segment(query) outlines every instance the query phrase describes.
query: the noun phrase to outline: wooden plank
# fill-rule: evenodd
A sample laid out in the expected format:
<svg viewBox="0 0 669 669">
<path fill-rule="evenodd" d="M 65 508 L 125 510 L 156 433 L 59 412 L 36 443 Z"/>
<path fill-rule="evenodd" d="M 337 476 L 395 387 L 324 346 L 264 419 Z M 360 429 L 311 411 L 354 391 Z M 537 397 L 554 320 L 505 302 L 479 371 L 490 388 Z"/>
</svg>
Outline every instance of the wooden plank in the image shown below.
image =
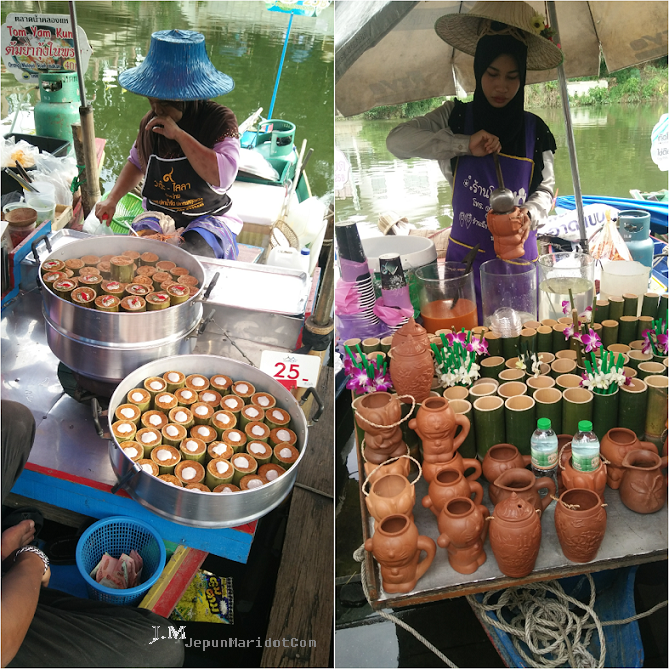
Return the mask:
<svg viewBox="0 0 669 669">
<path fill-rule="evenodd" d="M 188 587 L 207 556 L 207 552 L 189 548 L 183 545 L 179 545 L 167 564 L 158 580 L 152 587 L 139 605 L 140 608 L 148 609 L 166 618 L 170 615 Z"/>
<path fill-rule="evenodd" d="M 4 504 L 13 508 L 23 507 L 27 506 L 36 508 L 40 511 L 45 519 L 59 523 L 63 525 L 75 528 L 79 528 L 85 523 L 96 519 L 80 513 L 66 509 L 41 501 L 10 492 L 5 500 Z"/>
<path fill-rule="evenodd" d="M 322 370 L 320 387 L 326 408 L 320 421 L 309 429 L 309 447 L 301 464 L 293 494 L 273 603 L 266 638 L 274 643 L 271 647 L 265 647 L 261 662 L 262 667 L 325 667 L 329 664 L 333 625 L 334 513 L 332 492 L 334 488 L 333 475 L 334 442 L 333 429 L 334 412 L 333 389 L 334 374 L 331 367 Z"/>
</svg>

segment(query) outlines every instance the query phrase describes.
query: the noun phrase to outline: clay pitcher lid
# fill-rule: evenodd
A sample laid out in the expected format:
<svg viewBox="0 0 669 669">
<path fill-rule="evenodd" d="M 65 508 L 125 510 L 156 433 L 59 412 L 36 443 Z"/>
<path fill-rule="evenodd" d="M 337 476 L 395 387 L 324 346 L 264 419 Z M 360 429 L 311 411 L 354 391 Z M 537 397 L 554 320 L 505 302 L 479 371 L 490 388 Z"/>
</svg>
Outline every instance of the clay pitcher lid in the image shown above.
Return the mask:
<svg viewBox="0 0 669 669">
<path fill-rule="evenodd" d="M 394 359 L 401 357 L 409 357 L 423 354 L 427 349 L 429 344 L 418 338 L 411 337 L 402 341 L 392 349 Z"/>
<path fill-rule="evenodd" d="M 425 328 L 416 323 L 415 318 L 411 317 L 406 323 L 393 334 L 392 347 L 394 349 L 407 340 L 414 339 L 422 340 L 429 344 L 429 336 Z"/>
<path fill-rule="evenodd" d="M 519 522 L 537 515 L 534 505 L 521 498 L 514 492 L 510 496 L 496 505 L 494 509 L 494 518 L 509 522 Z"/>
</svg>

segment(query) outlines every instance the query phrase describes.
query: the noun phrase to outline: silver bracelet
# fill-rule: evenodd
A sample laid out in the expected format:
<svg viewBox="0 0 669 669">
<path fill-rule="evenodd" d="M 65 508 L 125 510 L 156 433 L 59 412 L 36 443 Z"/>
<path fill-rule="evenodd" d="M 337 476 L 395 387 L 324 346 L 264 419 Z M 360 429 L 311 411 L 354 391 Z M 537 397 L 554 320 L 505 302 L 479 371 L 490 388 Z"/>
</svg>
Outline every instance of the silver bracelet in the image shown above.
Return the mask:
<svg viewBox="0 0 669 669">
<path fill-rule="evenodd" d="M 31 552 L 39 556 L 43 560 L 44 564 L 44 569 L 43 576 L 49 568 L 49 560 L 45 553 L 41 550 L 35 546 L 31 545 L 27 545 L 17 550 L 14 556 L 14 562 L 21 553 L 27 552 Z"/>
</svg>

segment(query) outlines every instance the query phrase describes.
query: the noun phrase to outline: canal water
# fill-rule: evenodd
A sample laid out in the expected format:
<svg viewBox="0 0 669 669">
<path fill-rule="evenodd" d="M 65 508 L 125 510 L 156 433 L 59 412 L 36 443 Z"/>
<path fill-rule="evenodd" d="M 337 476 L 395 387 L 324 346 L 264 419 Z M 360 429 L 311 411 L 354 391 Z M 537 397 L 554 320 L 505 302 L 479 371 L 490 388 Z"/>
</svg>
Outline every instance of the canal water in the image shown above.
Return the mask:
<svg viewBox="0 0 669 669">
<path fill-rule="evenodd" d="M 351 166 L 352 182 L 349 197 L 337 201 L 336 220 L 356 219 L 362 236 L 377 235 L 378 214 L 390 210 L 408 218 L 415 226 L 433 229 L 450 226 L 452 221 L 451 189 L 435 161 L 421 159 L 399 160 L 387 151 L 385 141 L 390 130 L 403 121 L 367 120 L 357 119 L 338 120 L 335 125 L 335 144 L 347 158 Z M 652 191 L 667 188 L 667 174 L 659 170 L 650 157 L 650 134 L 661 115 L 667 111 L 665 104 L 619 105 L 572 108 L 572 117 L 582 194 L 630 198 L 630 189 Z M 574 195 L 562 108 L 531 109 L 545 121 L 556 138 L 558 148 L 555 157 L 556 184 L 559 195 Z"/>
<path fill-rule="evenodd" d="M 209 57 L 216 67 L 235 79 L 234 91 L 215 100 L 231 108 L 240 123 L 260 107 L 268 114 L 289 17 L 286 13 L 267 11 L 264 1 L 201 2 L 187 1 L 144 2 L 115 0 L 111 2 L 76 2 L 78 22 L 85 31 L 93 51 L 85 77 L 86 92 L 94 111 L 96 136 L 107 140 L 102 181 L 105 188 L 110 188 L 124 163 L 137 133 L 139 121 L 150 108 L 146 99 L 122 89 L 118 84 L 118 73 L 139 64 L 148 52 L 153 31 L 171 29 L 195 30 L 204 34 Z M 273 116 L 296 124 L 295 143 L 299 151 L 303 138 L 314 151 L 307 170 L 313 193 L 322 196 L 332 191 L 333 185 L 334 9 L 331 5 L 314 18 L 294 16 Z M 36 102 L 36 93 L 7 72 L 2 66 L 2 116 L 13 111 L 20 95 Z M 68 2 L 19 2 L 3 1 L 1 13 L 3 24 L 7 13 L 46 11 L 50 14 L 69 14 Z"/>
</svg>

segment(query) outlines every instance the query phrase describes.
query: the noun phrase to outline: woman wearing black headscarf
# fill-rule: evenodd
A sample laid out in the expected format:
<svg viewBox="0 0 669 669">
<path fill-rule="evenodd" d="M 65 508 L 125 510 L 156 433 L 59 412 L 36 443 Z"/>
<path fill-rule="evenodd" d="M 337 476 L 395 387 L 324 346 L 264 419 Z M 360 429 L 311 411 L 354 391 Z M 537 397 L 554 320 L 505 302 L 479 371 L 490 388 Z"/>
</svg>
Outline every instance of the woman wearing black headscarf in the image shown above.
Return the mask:
<svg viewBox="0 0 669 669">
<path fill-rule="evenodd" d="M 477 294 L 480 299 L 479 265 L 497 256 L 488 221 L 514 223 L 516 230 L 515 241 L 524 246 L 524 253 L 516 254 L 517 261 L 535 261 L 537 257 L 536 228 L 547 216 L 552 204 L 554 185 L 553 156 L 557 145 L 547 126 L 539 117 L 524 110 L 524 89 L 527 69 L 551 69 L 563 59 L 560 50 L 540 33 L 544 20 L 524 2 L 485 2 L 476 4 L 467 15 L 446 15 L 437 21 L 435 28 L 440 37 L 457 48 L 473 55 L 476 86 L 472 102 L 448 101 L 436 110 L 394 128 L 386 139 L 389 151 L 399 158 L 420 157 L 439 160 L 439 166 L 453 188 L 453 222 L 446 260 L 461 261 L 477 243 L 480 247 L 474 266 Z M 492 153 L 498 154 L 505 187 L 513 191 L 516 208 L 509 214 L 491 214 L 489 196 L 498 184 Z"/>
</svg>

